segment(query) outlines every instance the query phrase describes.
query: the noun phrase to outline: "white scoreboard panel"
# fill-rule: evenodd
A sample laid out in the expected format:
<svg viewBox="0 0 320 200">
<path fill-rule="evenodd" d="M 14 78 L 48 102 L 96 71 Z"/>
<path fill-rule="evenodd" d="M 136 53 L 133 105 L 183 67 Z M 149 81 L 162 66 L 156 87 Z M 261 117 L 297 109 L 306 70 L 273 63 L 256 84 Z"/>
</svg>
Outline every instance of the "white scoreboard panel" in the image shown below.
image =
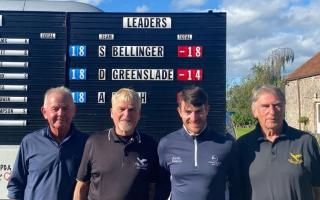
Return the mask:
<svg viewBox="0 0 320 200">
<path fill-rule="evenodd" d="M 0 142 L 2 145 L 19 144 L 24 135 L 45 125 L 46 123 L 42 118 L 40 111 L 43 95 L 46 89 L 53 86 L 64 85 L 66 72 L 65 67 L 67 43 L 66 44 L 67 30 L 65 22 L 65 13 L 21 12 L 1 12 L 2 20 L 2 26 L 0 26 Z M 54 39 L 52 35 L 57 35 Z"/>
<path fill-rule="evenodd" d="M 112 93 L 122 87 L 131 87 L 138 91 L 143 101 L 142 110 L 142 116 L 138 126 L 141 131 L 158 138 L 182 126 L 176 110 L 176 93 L 184 87 L 193 84 L 201 86 L 209 93 L 211 109 L 209 119 L 209 124 L 220 132 L 224 130 L 225 117 L 226 29 L 226 20 L 225 13 L 194 13 L 190 14 L 166 13 L 145 13 L 141 14 L 125 13 L 98 13 L 90 14 L 70 13 L 68 66 L 70 70 L 68 85 L 77 95 L 78 112 L 74 122 L 84 130 L 92 132 L 113 126 L 109 115 L 110 101 Z"/>
<path fill-rule="evenodd" d="M 79 109 L 73 123 L 81 130 L 90 133 L 113 126 L 109 113 L 111 94 L 122 87 L 131 87 L 139 93 L 142 101 L 142 115 L 138 127 L 141 131 L 158 139 L 162 136 L 182 126 L 176 110 L 176 93 L 184 87 L 192 84 L 201 86 L 208 92 L 211 109 L 209 115 L 209 125 L 219 131 L 224 131 L 225 115 L 226 51 L 226 13 L 67 13 L 45 12 L 0 12 L 1 19 L 0 34 L 0 145 L 19 144 L 24 135 L 42 127 L 46 124 L 40 113 L 43 95 L 47 88 L 64 85 L 71 89 L 73 98 Z"/>
</svg>

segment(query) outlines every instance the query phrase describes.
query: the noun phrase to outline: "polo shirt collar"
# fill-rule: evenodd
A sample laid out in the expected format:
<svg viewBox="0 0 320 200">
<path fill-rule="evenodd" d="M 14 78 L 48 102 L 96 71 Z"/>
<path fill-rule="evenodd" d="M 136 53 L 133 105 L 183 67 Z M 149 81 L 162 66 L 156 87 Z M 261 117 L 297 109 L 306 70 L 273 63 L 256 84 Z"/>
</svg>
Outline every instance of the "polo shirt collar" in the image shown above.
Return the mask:
<svg viewBox="0 0 320 200">
<path fill-rule="evenodd" d="M 255 130 L 254 130 L 256 135 L 257 141 L 261 142 L 266 141 L 267 141 L 267 140 L 261 129 L 261 127 L 259 123 L 257 123 Z M 283 124 L 283 126 L 281 132 L 279 136 L 276 140 L 279 140 L 280 139 L 289 137 L 288 131 L 287 131 L 288 129 L 288 125 L 284 119 Z"/>
<path fill-rule="evenodd" d="M 188 140 L 192 140 L 197 139 L 197 141 L 206 141 L 206 140 L 211 138 L 215 136 L 216 135 L 210 132 L 210 134 L 208 133 L 209 129 L 209 128 L 206 124 L 205 128 L 200 131 L 200 133 L 194 136 L 190 135 L 186 129 L 187 128 L 183 127 L 181 133 L 183 136 L 184 137 L 188 139 Z"/>
<path fill-rule="evenodd" d="M 197 137 L 198 136 L 205 131 L 207 127 L 207 123 L 206 123 L 203 129 L 197 134 L 193 134 L 189 131 L 187 129 L 183 124 L 183 127 L 184 129 L 187 134 L 192 137 Z"/>
<path fill-rule="evenodd" d="M 70 128 L 67 135 L 63 140 L 61 143 L 61 144 L 69 140 L 73 134 L 75 129 L 75 127 L 73 123 L 71 123 Z M 43 133 L 43 137 L 44 136 L 50 139 L 50 140 L 54 140 L 55 142 L 55 140 L 52 136 L 50 131 L 50 127 L 48 125 L 46 129 Z"/>
<path fill-rule="evenodd" d="M 112 128 L 108 130 L 108 138 L 110 142 L 111 140 L 115 142 L 119 143 L 123 142 L 115 132 L 115 128 Z M 131 139 L 127 142 L 129 143 L 138 142 L 136 143 L 141 143 L 141 138 L 140 134 L 136 129 L 133 134 Z"/>
</svg>

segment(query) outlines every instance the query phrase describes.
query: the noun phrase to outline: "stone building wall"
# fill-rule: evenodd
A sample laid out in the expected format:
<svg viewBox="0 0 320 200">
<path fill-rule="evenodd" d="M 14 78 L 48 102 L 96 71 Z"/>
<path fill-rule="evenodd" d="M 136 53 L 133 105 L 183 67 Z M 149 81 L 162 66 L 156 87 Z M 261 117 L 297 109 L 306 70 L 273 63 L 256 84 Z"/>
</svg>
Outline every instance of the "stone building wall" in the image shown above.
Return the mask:
<svg viewBox="0 0 320 200">
<path fill-rule="evenodd" d="M 286 114 L 285 118 L 290 125 L 294 127 L 303 130 L 304 128 L 309 132 L 316 133 L 316 103 L 320 103 L 320 75 L 298 80 L 290 81 L 286 84 L 285 88 L 286 104 Z M 300 116 L 304 116 L 309 118 L 309 122 L 306 127 L 302 124 L 298 124 L 299 114 L 300 109 Z M 300 92 L 300 98 L 298 97 Z M 299 87 L 299 92 L 298 90 Z M 300 100 L 300 105 L 299 103 Z"/>
<path fill-rule="evenodd" d="M 297 120 L 299 115 L 299 110 L 297 109 L 298 101 L 298 95 L 297 84 L 297 80 L 296 80 L 288 82 L 285 86 L 285 95 L 286 99 L 285 114 L 285 118 L 288 123 L 291 126 L 299 129 L 299 124 Z"/>
</svg>

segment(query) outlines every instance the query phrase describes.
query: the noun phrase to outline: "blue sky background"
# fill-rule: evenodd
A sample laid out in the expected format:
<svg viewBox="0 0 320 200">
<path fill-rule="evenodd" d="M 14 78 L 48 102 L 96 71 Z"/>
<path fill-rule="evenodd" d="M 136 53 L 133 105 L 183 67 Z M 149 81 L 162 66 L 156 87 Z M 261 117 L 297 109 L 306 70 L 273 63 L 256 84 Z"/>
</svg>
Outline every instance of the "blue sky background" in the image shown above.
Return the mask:
<svg viewBox="0 0 320 200">
<path fill-rule="evenodd" d="M 228 84 L 236 83 L 250 73 L 250 68 L 255 64 L 264 62 L 267 57 L 274 49 L 281 48 L 289 48 L 293 50 L 295 55 L 295 59 L 293 63 L 289 63 L 286 67 L 286 74 L 291 72 L 319 52 L 320 48 L 320 0 L 77 0 L 79 1 L 93 5 L 107 12 L 206 12 L 209 10 L 227 12 L 227 78 Z"/>
<path fill-rule="evenodd" d="M 158 0 L 160 1 L 152 0 L 131 0 L 133 1 L 127 0 L 78 0 L 80 1 L 88 3 L 96 6 L 107 12 L 175 12 L 188 11 L 201 10 L 205 10 L 209 8 L 215 8 L 219 5 L 219 1 L 213 0 L 210 1 L 206 0 L 183 0 L 185 1 L 177 0 Z"/>
</svg>

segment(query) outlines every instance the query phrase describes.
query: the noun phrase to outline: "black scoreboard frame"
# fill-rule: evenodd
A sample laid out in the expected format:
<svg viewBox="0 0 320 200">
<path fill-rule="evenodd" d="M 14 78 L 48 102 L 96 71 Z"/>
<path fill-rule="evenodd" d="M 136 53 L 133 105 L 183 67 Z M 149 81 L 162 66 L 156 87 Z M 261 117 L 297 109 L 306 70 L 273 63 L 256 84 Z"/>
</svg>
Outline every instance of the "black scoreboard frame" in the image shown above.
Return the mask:
<svg viewBox="0 0 320 200">
<path fill-rule="evenodd" d="M 90 134 L 96 131 L 112 127 L 109 110 L 111 105 L 110 101 L 112 93 L 122 87 L 129 87 L 135 89 L 141 96 L 143 102 L 140 122 L 137 126 L 139 130 L 158 139 L 164 135 L 181 127 L 181 122 L 176 110 L 176 93 L 184 87 L 190 85 L 197 85 L 202 87 L 208 92 L 210 108 L 208 119 L 208 125 L 220 132 L 225 132 L 226 38 L 226 13 L 221 12 L 193 13 L 96 13 L 13 11 L 0 11 L 0 145 L 19 144 L 23 136 L 46 125 L 46 121 L 42 117 L 40 111 L 44 93 L 48 88 L 63 85 L 69 87 L 73 93 L 78 110 L 73 122 L 79 129 Z"/>
</svg>

